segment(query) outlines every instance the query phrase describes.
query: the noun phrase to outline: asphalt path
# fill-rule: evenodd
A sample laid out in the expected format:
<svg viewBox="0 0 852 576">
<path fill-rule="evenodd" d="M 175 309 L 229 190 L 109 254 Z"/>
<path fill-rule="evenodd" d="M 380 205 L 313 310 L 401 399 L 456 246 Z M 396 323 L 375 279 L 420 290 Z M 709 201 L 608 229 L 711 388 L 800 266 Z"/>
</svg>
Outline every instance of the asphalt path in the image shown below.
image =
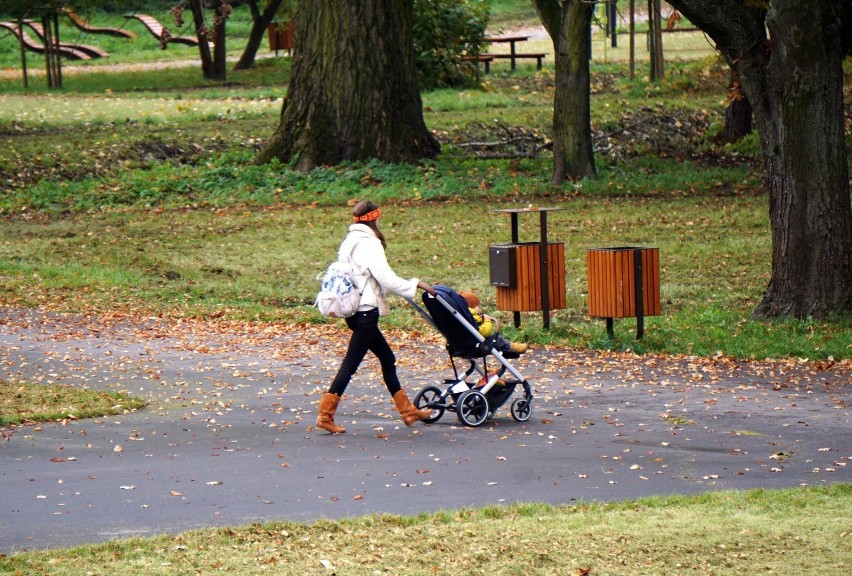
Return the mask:
<svg viewBox="0 0 852 576">
<path fill-rule="evenodd" d="M 524 424 L 512 420 L 508 402 L 481 428 L 465 428 L 450 411 L 434 424 L 405 427 L 397 416 L 374 359 L 366 361 L 348 389 L 335 419 L 348 433 L 335 436 L 313 429 L 318 401 L 334 373 L 345 346 L 344 326 L 286 328 L 270 325 L 251 327 L 232 323 L 91 318 L 0 308 L 0 379 L 127 391 L 149 401 L 147 409 L 118 416 L 0 429 L 0 552 L 65 547 L 127 537 L 177 533 L 197 528 L 279 520 L 308 521 L 382 513 L 406 514 L 519 502 L 570 503 L 632 499 L 651 495 L 690 494 L 713 490 L 813 486 L 852 481 L 848 362 L 740 362 L 725 358 L 641 356 L 537 348 L 512 363 L 533 385 L 533 416 Z M 412 398 L 422 386 L 441 383 L 453 374 L 441 339 L 424 327 L 423 333 L 390 335 L 404 385 Z"/>
</svg>

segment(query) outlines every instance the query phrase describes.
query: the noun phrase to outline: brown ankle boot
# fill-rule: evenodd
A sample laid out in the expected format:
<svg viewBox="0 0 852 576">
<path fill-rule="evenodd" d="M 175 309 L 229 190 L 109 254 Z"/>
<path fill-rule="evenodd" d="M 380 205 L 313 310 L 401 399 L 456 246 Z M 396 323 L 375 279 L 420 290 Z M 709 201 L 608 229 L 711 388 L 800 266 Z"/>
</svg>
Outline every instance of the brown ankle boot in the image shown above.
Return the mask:
<svg viewBox="0 0 852 576">
<path fill-rule="evenodd" d="M 401 389 L 393 395 L 394 402 L 406 426 L 411 426 L 413 423 L 427 419 L 431 416 L 431 410 L 419 410 L 411 403 L 405 391 Z"/>
<path fill-rule="evenodd" d="M 324 429 L 333 434 L 345 433 L 345 428 L 338 426 L 334 423 L 334 416 L 341 397 L 336 394 L 326 392 L 323 395 L 320 403 L 316 426 L 318 428 Z"/>
</svg>

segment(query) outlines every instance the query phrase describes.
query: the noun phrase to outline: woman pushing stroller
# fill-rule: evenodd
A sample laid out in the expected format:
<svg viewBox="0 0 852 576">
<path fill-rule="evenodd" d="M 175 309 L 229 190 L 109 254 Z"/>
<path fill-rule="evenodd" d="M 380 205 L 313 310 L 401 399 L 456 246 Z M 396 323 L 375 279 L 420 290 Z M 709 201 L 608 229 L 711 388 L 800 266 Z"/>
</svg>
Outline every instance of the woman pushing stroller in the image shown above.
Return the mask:
<svg viewBox="0 0 852 576">
<path fill-rule="evenodd" d="M 435 296 L 435 290 L 428 284 L 416 278 L 406 280 L 396 275 L 388 263 L 385 255 L 386 239 L 378 227 L 380 211 L 377 205 L 369 201 L 360 201 L 354 207 L 352 213 L 354 223 L 350 225 L 348 234 L 339 247 L 338 259 L 342 261 L 350 260 L 354 269 L 356 285 L 362 290 L 359 308 L 355 314 L 345 320 L 351 332 L 348 348 L 337 373 L 328 390 L 321 399 L 316 426 L 333 434 L 342 433 L 346 430 L 333 421 L 340 399 L 368 351 L 372 352 L 379 360 L 384 382 L 404 422 L 408 426 L 430 417 L 430 410 L 418 410 L 410 401 L 397 376 L 395 356 L 378 326 L 379 317 L 388 314 L 387 292 L 410 299 L 414 297 L 418 288 Z"/>
</svg>

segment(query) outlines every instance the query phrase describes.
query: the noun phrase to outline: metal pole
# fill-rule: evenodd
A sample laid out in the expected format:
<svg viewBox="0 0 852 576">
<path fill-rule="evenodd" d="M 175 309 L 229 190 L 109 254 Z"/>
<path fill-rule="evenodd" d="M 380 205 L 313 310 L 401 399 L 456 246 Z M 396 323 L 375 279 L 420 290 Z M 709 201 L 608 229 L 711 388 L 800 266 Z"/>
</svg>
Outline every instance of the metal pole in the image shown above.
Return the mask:
<svg viewBox="0 0 852 576">
<path fill-rule="evenodd" d="M 644 303 L 643 286 L 644 280 L 643 276 L 642 253 L 642 249 L 635 249 L 633 254 L 634 260 L 634 269 L 635 301 L 635 305 L 637 320 L 637 339 L 641 340 L 644 336 Z"/>
<path fill-rule="evenodd" d="M 510 212 L 511 232 L 511 243 L 517 245 L 519 241 L 518 212 Z M 513 321 L 515 328 L 519 328 L 521 323 L 521 316 L 520 311 L 513 311 Z"/>
<path fill-rule="evenodd" d="M 545 329 L 549 329 L 550 325 L 550 305 L 548 263 L 547 220 L 547 211 L 543 209 L 540 213 L 540 262 L 541 284 L 542 299 L 543 325 Z"/>
</svg>

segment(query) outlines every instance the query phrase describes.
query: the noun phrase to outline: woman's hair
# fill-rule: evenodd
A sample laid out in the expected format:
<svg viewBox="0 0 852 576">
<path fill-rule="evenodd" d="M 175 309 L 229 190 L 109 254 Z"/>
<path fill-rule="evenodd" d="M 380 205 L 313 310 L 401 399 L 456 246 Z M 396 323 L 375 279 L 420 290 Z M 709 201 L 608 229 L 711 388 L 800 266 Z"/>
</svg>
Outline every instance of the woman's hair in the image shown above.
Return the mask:
<svg viewBox="0 0 852 576">
<path fill-rule="evenodd" d="M 352 214 L 355 217 L 362 216 L 378 209 L 378 207 L 375 203 L 365 200 L 359 202 L 353 207 Z M 369 220 L 371 221 L 361 222 L 372 229 L 384 248 L 387 247 L 386 239 L 379 229 L 377 224 L 377 220 Z"/>
</svg>

